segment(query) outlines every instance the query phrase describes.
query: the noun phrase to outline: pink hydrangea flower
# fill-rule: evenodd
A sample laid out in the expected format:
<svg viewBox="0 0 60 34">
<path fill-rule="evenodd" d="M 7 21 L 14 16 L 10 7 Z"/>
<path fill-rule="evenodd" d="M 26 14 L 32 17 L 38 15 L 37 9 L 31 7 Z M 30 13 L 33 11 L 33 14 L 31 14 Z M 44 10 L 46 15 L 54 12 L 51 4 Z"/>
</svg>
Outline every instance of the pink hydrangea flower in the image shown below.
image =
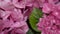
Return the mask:
<svg viewBox="0 0 60 34">
<path fill-rule="evenodd" d="M 13 33 L 11 33 L 12 34 L 14 33 L 14 34 L 19 33 L 19 34 L 22 34 L 23 33 L 23 34 L 26 34 L 26 32 L 28 31 L 28 27 L 26 23 L 26 20 L 21 12 L 21 10 L 18 9 L 14 9 L 14 11 L 4 11 L 2 10 L 2 11 L 0 11 L 0 25 L 1 27 L 0 28 L 1 30 L 0 30 L 0 34 L 3 33 L 3 34 L 8 33 L 10 31 L 13 32 Z M 13 31 L 16 31 L 16 32 L 13 32 Z M 6 33 L 5 31 L 7 31 Z M 9 29 L 6 29 L 9 28 Z M 2 18 L 2 19 L 1 18 Z M 16 29 L 16 30 L 15 30 Z M 12 30 L 12 31 L 11 30 Z M 16 30 L 17 30 L 17 31 Z M 17 32 L 18 31 L 18 32 Z M 21 33 L 20 33 L 21 32 Z"/>
<path fill-rule="evenodd" d="M 60 20 L 55 17 L 56 16 L 50 15 L 48 16 L 44 16 L 44 17 L 39 19 L 38 28 L 41 32 L 42 30 L 42 34 L 60 34 Z"/>
<path fill-rule="evenodd" d="M 12 34 L 17 34 L 15 33 L 22 34 L 26 34 L 26 33 L 28 30 L 29 29 L 27 24 L 26 21 L 27 20 L 26 16 L 23 15 L 25 14 L 23 14 L 21 9 L 15 6 L 11 0 L 0 0 L 0 34 L 8 34 L 10 32 Z"/>
<path fill-rule="evenodd" d="M 44 3 L 42 10 L 43 14 L 44 13 L 42 18 L 39 19 L 39 23 L 36 25 L 38 25 L 38 29 L 43 33 L 40 34 L 60 34 L 60 10 L 59 6 L 60 8 L 60 3 L 59 2 L 56 4 L 48 3 Z M 57 1 L 58 0 L 56 0 L 56 1 Z"/>
</svg>

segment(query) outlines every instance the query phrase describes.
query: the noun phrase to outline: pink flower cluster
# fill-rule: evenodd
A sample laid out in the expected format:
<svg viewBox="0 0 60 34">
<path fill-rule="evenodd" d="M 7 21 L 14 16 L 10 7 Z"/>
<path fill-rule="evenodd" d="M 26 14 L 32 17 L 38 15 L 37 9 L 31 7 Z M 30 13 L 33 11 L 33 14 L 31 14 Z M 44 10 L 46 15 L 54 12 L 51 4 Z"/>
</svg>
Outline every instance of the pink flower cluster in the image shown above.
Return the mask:
<svg viewBox="0 0 60 34">
<path fill-rule="evenodd" d="M 0 0 L 0 34 L 9 34 L 10 33 L 10 34 L 26 34 L 27 31 L 28 31 L 29 28 L 28 27 L 26 23 L 26 20 L 27 19 L 26 17 L 25 14 L 27 12 L 28 13 L 28 11 L 30 11 L 31 9 L 30 7 L 33 7 L 34 6 L 35 8 L 36 6 L 35 6 L 37 2 L 34 2 L 33 0 Z M 33 3 L 32 2 L 34 2 L 35 3 L 35 5 L 33 5 Z M 26 5 L 28 8 L 26 8 Z M 32 5 L 33 5 L 33 6 Z M 37 7 L 38 7 L 38 6 Z"/>
<path fill-rule="evenodd" d="M 28 27 L 26 23 L 26 19 L 21 12 L 21 10 L 20 9 L 16 9 L 15 7 L 14 11 L 6 11 L 0 10 L 0 34 L 8 34 L 9 31 L 11 31 L 11 34 L 16 34 L 17 33 L 22 34 L 26 34 L 27 30 L 28 32 Z"/>
<path fill-rule="evenodd" d="M 54 1 L 53 0 L 49 0 L 49 2 L 46 2 L 43 5 L 42 11 L 44 14 L 43 14 L 42 18 L 39 19 L 39 23 L 37 24 L 38 25 L 38 29 L 42 32 L 41 34 L 60 34 L 60 2 L 58 0 L 54 0 Z M 52 2 L 53 1 L 53 2 Z M 57 2 L 58 1 L 58 2 Z"/>
</svg>

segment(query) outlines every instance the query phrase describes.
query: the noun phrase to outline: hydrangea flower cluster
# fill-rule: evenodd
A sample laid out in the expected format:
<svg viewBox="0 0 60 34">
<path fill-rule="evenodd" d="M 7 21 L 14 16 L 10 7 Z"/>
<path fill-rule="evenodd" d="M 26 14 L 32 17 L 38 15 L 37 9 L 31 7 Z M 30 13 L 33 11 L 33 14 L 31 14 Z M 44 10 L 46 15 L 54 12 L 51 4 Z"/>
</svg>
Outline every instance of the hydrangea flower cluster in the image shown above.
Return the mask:
<svg viewBox="0 0 60 34">
<path fill-rule="evenodd" d="M 0 10 L 0 34 L 8 34 L 9 31 L 11 31 L 11 34 L 16 34 L 17 33 L 22 34 L 26 34 L 27 30 L 28 32 L 28 27 L 26 23 L 26 20 L 21 12 L 21 10 L 20 9 L 16 9 L 15 7 L 14 11 L 6 11 Z"/>
<path fill-rule="evenodd" d="M 60 4 L 59 0 L 56 0 L 52 1 L 54 0 L 49 0 L 49 3 L 48 1 L 43 4 L 42 12 L 44 13 L 42 17 L 42 18 L 39 19 L 39 23 L 36 25 L 38 25 L 38 29 L 43 33 L 40 34 L 60 34 Z"/>
<path fill-rule="evenodd" d="M 0 0 L 0 34 L 26 34 L 27 31 L 28 31 L 29 28 L 28 27 L 26 23 L 26 20 L 27 19 L 26 16 L 24 16 L 25 12 L 32 8 L 31 8 L 26 9 L 26 6 L 29 6 L 29 7 L 32 6 L 31 4 L 28 5 L 27 3 L 30 3 L 30 0 L 26 0 L 24 1 L 24 0 Z M 26 3 L 26 2 L 28 2 Z M 32 0 L 31 1 L 32 1 Z M 27 4 L 27 5 L 26 5 Z"/>
</svg>

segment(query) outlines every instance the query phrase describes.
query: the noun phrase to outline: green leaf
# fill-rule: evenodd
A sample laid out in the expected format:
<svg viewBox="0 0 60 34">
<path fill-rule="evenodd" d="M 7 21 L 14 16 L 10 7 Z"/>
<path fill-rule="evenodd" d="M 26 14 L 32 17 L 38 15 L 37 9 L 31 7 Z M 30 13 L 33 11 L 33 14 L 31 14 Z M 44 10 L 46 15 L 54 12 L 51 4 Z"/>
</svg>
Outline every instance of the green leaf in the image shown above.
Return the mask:
<svg viewBox="0 0 60 34">
<path fill-rule="evenodd" d="M 30 16 L 29 17 L 29 22 L 33 30 L 36 30 L 34 31 L 39 32 L 38 28 L 37 30 L 37 25 L 36 24 L 38 23 L 40 16 L 41 18 L 43 14 L 41 10 L 37 8 L 34 8 Z"/>
<path fill-rule="evenodd" d="M 34 34 L 32 30 L 30 28 L 29 31 L 28 30 L 27 34 Z"/>
</svg>

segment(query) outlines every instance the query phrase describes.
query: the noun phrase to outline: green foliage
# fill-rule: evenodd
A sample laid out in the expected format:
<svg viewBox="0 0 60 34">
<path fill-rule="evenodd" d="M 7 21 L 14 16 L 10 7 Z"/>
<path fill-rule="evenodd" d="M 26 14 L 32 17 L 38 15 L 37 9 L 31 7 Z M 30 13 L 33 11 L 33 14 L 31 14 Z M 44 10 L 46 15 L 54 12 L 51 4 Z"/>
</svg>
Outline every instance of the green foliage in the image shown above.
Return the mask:
<svg viewBox="0 0 60 34">
<path fill-rule="evenodd" d="M 38 28 L 37 30 L 37 25 L 36 24 L 38 23 L 40 16 L 41 18 L 43 14 L 41 10 L 37 8 L 34 8 L 32 12 L 31 13 L 30 18 L 29 16 L 29 21 L 30 25 L 34 31 L 35 30 L 37 32 L 39 32 Z"/>
</svg>

